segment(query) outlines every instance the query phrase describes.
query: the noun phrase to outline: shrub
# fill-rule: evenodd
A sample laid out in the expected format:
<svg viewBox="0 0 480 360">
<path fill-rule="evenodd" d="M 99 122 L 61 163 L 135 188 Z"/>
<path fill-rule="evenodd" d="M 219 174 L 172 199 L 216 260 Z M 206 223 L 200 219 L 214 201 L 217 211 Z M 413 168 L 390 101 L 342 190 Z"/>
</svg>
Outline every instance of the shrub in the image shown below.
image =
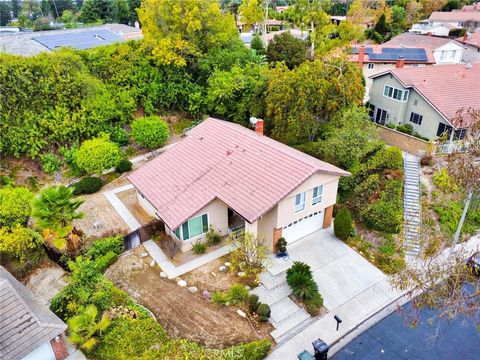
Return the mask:
<svg viewBox="0 0 480 360">
<path fill-rule="evenodd" d="M 288 269 L 286 274 L 287 278 L 287 282 L 290 276 L 295 273 L 299 273 L 304 274 L 312 278 L 312 274 L 311 269 L 309 265 L 305 263 L 297 261 L 294 261 L 292 266 Z"/>
<path fill-rule="evenodd" d="M 271 310 L 268 304 L 262 303 L 260 304 L 259 304 L 257 309 L 257 313 L 259 316 L 259 320 L 262 322 L 266 322 L 270 316 L 271 312 Z"/>
<path fill-rule="evenodd" d="M 117 261 L 118 257 L 118 256 L 115 252 L 111 251 L 109 251 L 109 252 L 95 260 L 95 267 L 99 272 L 103 272 L 104 271 L 111 265 Z"/>
<path fill-rule="evenodd" d="M 323 305 L 323 300 L 322 296 L 318 293 L 316 293 L 312 298 L 308 299 L 305 300 L 305 306 L 307 311 L 310 315 L 315 316 L 319 315 L 320 310 Z"/>
<path fill-rule="evenodd" d="M 87 194 L 91 194 L 96 192 L 101 189 L 102 185 L 102 181 L 100 178 L 96 177 L 85 177 L 76 183 L 72 185 L 74 189 L 73 191 L 73 195 Z"/>
<path fill-rule="evenodd" d="M 116 169 L 115 169 L 117 173 L 123 173 L 131 170 L 132 168 L 132 162 L 127 159 L 122 159 L 116 167 Z"/>
<path fill-rule="evenodd" d="M 351 215 L 347 208 L 343 208 L 339 210 L 334 219 L 334 230 L 335 236 L 344 241 L 348 239 L 353 229 L 353 224 L 352 220 Z"/>
<path fill-rule="evenodd" d="M 119 126 L 115 127 L 114 127 L 109 131 L 110 139 L 114 142 L 121 146 L 126 146 L 128 143 L 129 139 L 128 134 L 125 129 Z"/>
<path fill-rule="evenodd" d="M 259 304 L 259 299 L 258 295 L 254 294 L 252 294 L 248 297 L 249 311 L 252 313 L 256 312 L 257 309 Z"/>
<path fill-rule="evenodd" d="M 0 226 L 12 226 L 16 224 L 26 225 L 32 211 L 31 202 L 34 195 L 29 189 L 22 187 L 12 187 L 8 186 L 0 189 Z"/>
<path fill-rule="evenodd" d="M 206 242 L 208 246 L 213 246 L 219 244 L 221 241 L 221 235 L 213 229 L 213 226 L 210 226 L 210 228 L 206 235 L 207 242 L 206 240 Z"/>
<path fill-rule="evenodd" d="M 228 293 L 228 302 L 233 305 L 244 303 L 245 301 L 248 297 L 248 290 L 243 285 L 239 284 L 233 284 L 229 290 Z"/>
<path fill-rule="evenodd" d="M 411 135 L 412 135 L 413 131 L 413 126 L 409 124 L 401 124 L 397 126 L 396 129 L 401 132 L 404 133 Z"/>
<path fill-rule="evenodd" d="M 458 191 L 458 187 L 454 182 L 448 173 L 447 169 L 446 168 L 442 168 L 442 169 L 436 172 L 432 177 L 435 186 L 445 193 L 457 192 Z"/>
<path fill-rule="evenodd" d="M 118 145 L 110 141 L 106 135 L 93 139 L 84 141 L 76 153 L 75 157 L 76 165 L 82 170 L 88 173 L 100 173 L 105 170 L 116 166 L 122 160 L 123 156 Z"/>
<path fill-rule="evenodd" d="M 217 292 L 213 292 L 211 298 L 212 302 L 219 304 L 225 305 L 229 301 L 229 297 L 227 293 L 219 292 L 221 291 L 215 291 Z"/>
<path fill-rule="evenodd" d="M 197 242 L 192 247 L 192 251 L 196 254 L 205 254 L 207 249 L 207 245 L 205 243 Z"/>
<path fill-rule="evenodd" d="M 51 174 L 60 169 L 62 163 L 61 161 L 55 154 L 51 153 L 48 153 L 41 156 L 42 167 L 43 171 L 47 174 Z"/>
<path fill-rule="evenodd" d="M 423 166 L 430 166 L 435 164 L 435 163 L 434 159 L 432 155 L 426 155 L 421 158 L 420 163 Z"/>
<path fill-rule="evenodd" d="M 394 129 L 396 128 L 396 125 L 393 123 L 388 123 L 386 126 L 387 128 Z"/>
<path fill-rule="evenodd" d="M 41 245 L 43 240 L 39 233 L 29 228 L 25 228 L 18 224 L 11 227 L 4 226 L 0 228 L 0 253 L 2 253 L 14 257 L 22 262 L 26 260 L 32 252 L 41 251 Z"/>
<path fill-rule="evenodd" d="M 316 283 L 313 279 L 311 275 L 306 274 L 302 273 L 294 273 L 289 277 L 287 278 L 287 282 L 292 289 L 292 293 L 297 297 L 302 300 L 310 299 L 314 297 L 317 292 L 318 294 L 318 287 Z"/>
<path fill-rule="evenodd" d="M 124 251 L 124 240 L 122 236 L 117 236 L 115 237 L 110 237 L 97 240 L 88 250 L 85 254 L 85 257 L 88 259 L 94 260 L 105 255 L 110 252 L 113 252 L 118 255 Z"/>
<path fill-rule="evenodd" d="M 367 163 L 366 170 L 368 172 L 377 172 L 382 171 L 386 169 L 391 170 L 400 170 L 403 166 L 403 162 L 402 153 L 400 149 L 391 145 L 390 147 L 385 147 L 376 152 L 370 159 Z"/>
<path fill-rule="evenodd" d="M 144 147 L 151 149 L 155 149 L 165 144 L 168 138 L 168 127 L 167 123 L 156 116 L 150 116 L 134 120 L 131 125 L 131 134 L 137 143 Z"/>
<path fill-rule="evenodd" d="M 279 253 L 285 253 L 287 250 L 287 240 L 286 242 L 285 238 L 281 237 L 278 241 L 277 245 L 277 249 Z"/>
</svg>

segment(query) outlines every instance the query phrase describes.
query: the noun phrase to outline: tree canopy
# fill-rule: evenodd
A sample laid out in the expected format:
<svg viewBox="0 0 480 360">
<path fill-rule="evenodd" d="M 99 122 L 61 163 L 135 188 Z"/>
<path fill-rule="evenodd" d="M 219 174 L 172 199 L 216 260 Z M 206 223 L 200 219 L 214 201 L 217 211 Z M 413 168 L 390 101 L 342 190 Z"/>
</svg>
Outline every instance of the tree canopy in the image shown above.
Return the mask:
<svg viewBox="0 0 480 360">
<path fill-rule="evenodd" d="M 291 33 L 287 31 L 275 36 L 268 45 L 266 54 L 267 58 L 270 63 L 279 62 L 283 61 L 289 69 L 292 69 L 308 59 L 308 44 L 305 40 L 298 39 L 291 35 Z"/>
<path fill-rule="evenodd" d="M 198 59 L 213 49 L 225 46 L 238 37 L 238 32 L 232 15 L 222 13 L 218 2 L 207 0 L 186 0 L 182 1 L 172 0 L 144 0 L 139 10 L 139 17 L 143 27 L 145 49 L 149 49 L 159 64 L 183 66 Z"/>
</svg>

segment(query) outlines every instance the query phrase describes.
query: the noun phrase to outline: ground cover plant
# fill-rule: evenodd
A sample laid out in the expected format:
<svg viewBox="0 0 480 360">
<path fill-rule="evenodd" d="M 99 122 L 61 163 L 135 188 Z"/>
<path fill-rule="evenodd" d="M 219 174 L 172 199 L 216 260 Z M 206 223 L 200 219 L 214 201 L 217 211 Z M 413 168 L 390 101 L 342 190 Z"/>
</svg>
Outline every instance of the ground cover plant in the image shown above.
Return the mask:
<svg viewBox="0 0 480 360">
<path fill-rule="evenodd" d="M 323 299 L 318 291 L 318 287 L 313 277 L 313 274 L 309 265 L 301 262 L 295 261 L 291 267 L 287 271 L 287 282 L 291 289 L 293 295 L 304 303 L 307 311 L 313 316 L 318 315 L 323 304 Z"/>
</svg>

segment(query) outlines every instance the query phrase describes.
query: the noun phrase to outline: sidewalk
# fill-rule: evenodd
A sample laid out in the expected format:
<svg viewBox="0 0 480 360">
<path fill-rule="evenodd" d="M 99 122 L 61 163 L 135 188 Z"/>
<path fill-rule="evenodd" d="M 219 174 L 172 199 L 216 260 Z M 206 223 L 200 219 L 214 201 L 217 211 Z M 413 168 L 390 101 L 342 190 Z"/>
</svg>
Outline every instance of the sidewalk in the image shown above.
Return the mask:
<svg viewBox="0 0 480 360">
<path fill-rule="evenodd" d="M 304 350 L 312 351 L 312 342 L 319 338 L 329 345 L 334 345 L 336 351 L 348 342 L 341 339 L 348 335 L 348 340 L 353 339 L 352 331 L 356 330 L 360 327 L 359 331 L 354 336 L 358 335 L 363 331 L 394 311 L 398 307 L 411 300 L 407 293 L 394 288 L 390 284 L 387 277 L 363 292 L 357 295 L 319 319 L 301 332 L 275 349 L 267 358 L 271 360 L 276 359 L 281 360 L 296 359 L 298 354 Z M 480 248 L 480 234 L 471 238 L 468 242 L 455 246 L 456 251 L 461 249 L 465 254 L 465 259 Z M 448 255 L 449 250 L 447 247 L 438 257 L 438 261 L 444 261 Z M 333 315 L 337 315 L 342 321 L 337 332 L 336 330 L 336 322 Z M 376 321 L 368 321 L 373 318 Z"/>
</svg>

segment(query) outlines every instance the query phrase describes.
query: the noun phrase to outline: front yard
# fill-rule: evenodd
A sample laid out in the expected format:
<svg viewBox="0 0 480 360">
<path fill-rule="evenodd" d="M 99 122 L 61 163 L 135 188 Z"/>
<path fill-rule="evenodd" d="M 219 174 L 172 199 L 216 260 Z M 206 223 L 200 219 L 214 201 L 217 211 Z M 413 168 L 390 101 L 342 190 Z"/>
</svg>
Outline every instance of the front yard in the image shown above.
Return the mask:
<svg viewBox="0 0 480 360">
<path fill-rule="evenodd" d="M 154 313 L 157 320 L 165 329 L 170 337 L 190 339 L 211 348 L 222 348 L 241 343 L 267 338 L 271 328 L 268 323 L 253 327 L 248 320 L 239 316 L 236 311 L 239 307 L 216 305 L 202 295 L 203 290 L 207 290 L 211 293 L 217 290 L 227 290 L 233 283 L 238 281 L 234 275 L 217 271 L 224 261 L 216 260 L 181 277 L 188 282 L 188 287 L 194 286 L 198 288 L 198 293 L 192 293 L 185 287 L 180 287 L 175 281 L 164 279 L 159 276 L 160 270 L 157 266 L 149 266 L 152 260 L 149 256 L 142 259 L 141 254 L 145 251 L 142 245 L 130 253 L 122 257 L 110 267 L 106 275 L 115 285 L 126 292 L 140 304 L 146 307 Z"/>
</svg>

